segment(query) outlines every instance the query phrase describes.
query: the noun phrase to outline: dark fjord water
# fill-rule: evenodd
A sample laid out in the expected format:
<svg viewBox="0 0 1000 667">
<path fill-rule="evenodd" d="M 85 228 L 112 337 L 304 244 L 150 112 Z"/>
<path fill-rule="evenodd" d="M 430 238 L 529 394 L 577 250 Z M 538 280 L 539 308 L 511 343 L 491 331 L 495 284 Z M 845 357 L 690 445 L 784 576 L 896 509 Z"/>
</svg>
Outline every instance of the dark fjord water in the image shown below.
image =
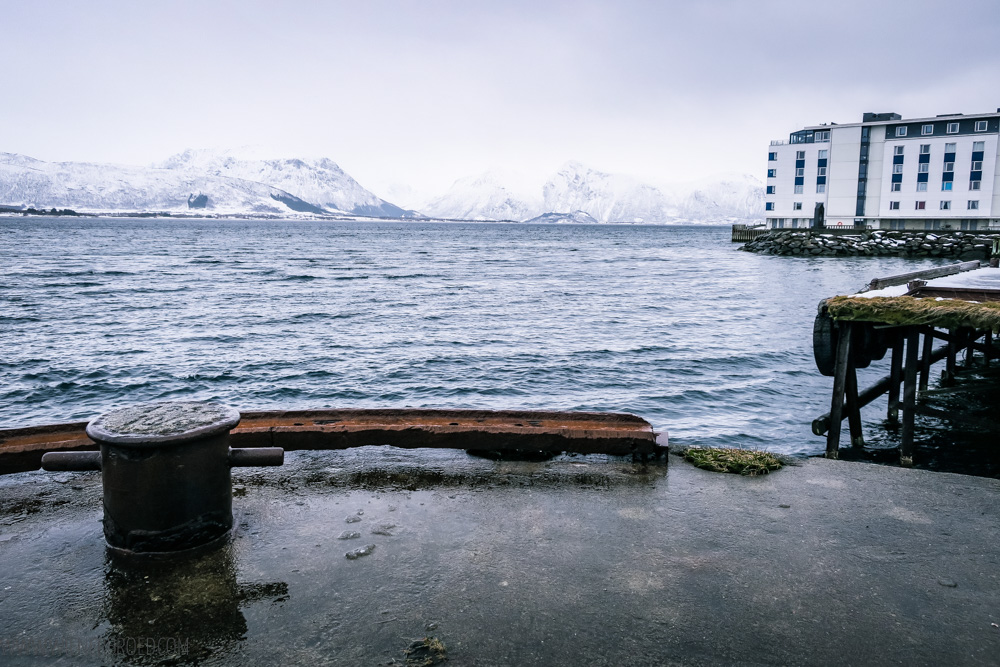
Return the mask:
<svg viewBox="0 0 1000 667">
<path fill-rule="evenodd" d="M 726 227 L 603 226 L 538 226 L 483 224 L 0 218 L 0 428 L 87 419 L 114 406 L 157 399 L 219 399 L 242 409 L 345 407 L 474 407 L 629 411 L 647 419 L 681 445 L 764 447 L 789 454 L 819 454 L 824 442 L 810 433 L 809 420 L 828 409 L 831 380 L 816 373 L 811 354 L 811 327 L 819 299 L 858 289 L 872 277 L 919 269 L 915 261 L 892 258 L 780 258 L 739 252 Z"/>
</svg>

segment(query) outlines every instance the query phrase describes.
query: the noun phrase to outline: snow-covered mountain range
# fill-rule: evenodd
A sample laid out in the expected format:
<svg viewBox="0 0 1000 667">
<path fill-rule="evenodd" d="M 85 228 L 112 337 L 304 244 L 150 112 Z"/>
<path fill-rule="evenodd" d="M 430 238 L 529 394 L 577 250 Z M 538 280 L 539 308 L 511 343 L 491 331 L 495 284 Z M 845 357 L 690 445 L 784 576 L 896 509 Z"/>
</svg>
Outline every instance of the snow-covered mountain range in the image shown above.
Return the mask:
<svg viewBox="0 0 1000 667">
<path fill-rule="evenodd" d="M 74 162 L 47 162 L 16 154 L 0 153 L 0 207 L 68 208 L 87 213 L 150 212 L 261 216 L 341 216 L 410 217 L 414 214 L 381 199 L 365 189 L 330 160 L 265 159 L 229 151 L 186 151 L 152 167 L 140 167 Z"/>
<path fill-rule="evenodd" d="M 174 214 L 313 217 L 317 216 L 406 218 L 423 216 L 445 219 L 557 222 L 642 222 L 649 223 L 708 222 L 759 219 L 763 212 L 763 184 L 753 176 L 739 175 L 707 179 L 696 183 L 654 185 L 626 175 L 605 173 L 572 161 L 542 183 L 528 183 L 516 173 L 493 171 L 459 180 L 443 195 L 431 200 L 417 212 L 403 209 L 369 192 L 330 159 L 273 158 L 247 149 L 221 151 L 188 150 L 149 167 L 139 167 L 77 162 L 46 162 L 21 155 L 0 152 L 0 207 L 67 208 L 86 213 L 160 212 Z"/>
<path fill-rule="evenodd" d="M 748 175 L 729 175 L 683 184 L 654 185 L 629 176 L 598 171 L 578 162 L 570 162 L 532 192 L 522 185 L 513 189 L 494 172 L 458 180 L 447 193 L 421 208 L 423 214 L 434 217 L 494 220 L 498 219 L 525 220 L 550 213 L 563 214 L 582 212 L 599 222 L 635 222 L 658 223 L 683 222 L 716 222 L 762 218 L 764 187 L 760 180 Z"/>
<path fill-rule="evenodd" d="M 198 173 L 266 184 L 289 193 L 320 208 L 331 211 L 341 211 L 357 215 L 389 218 L 412 217 L 412 213 L 381 199 L 364 188 L 334 162 L 326 158 L 312 159 L 287 158 L 283 159 L 268 158 L 252 148 L 225 151 L 189 150 L 171 157 L 156 167 L 187 173 Z"/>
</svg>

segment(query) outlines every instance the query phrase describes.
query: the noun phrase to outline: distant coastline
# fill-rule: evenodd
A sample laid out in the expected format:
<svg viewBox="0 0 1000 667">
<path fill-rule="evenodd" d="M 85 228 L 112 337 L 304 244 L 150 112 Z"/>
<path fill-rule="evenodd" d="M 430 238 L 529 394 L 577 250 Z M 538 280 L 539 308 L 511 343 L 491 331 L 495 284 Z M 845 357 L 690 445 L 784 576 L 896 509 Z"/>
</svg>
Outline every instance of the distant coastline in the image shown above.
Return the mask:
<svg viewBox="0 0 1000 667">
<path fill-rule="evenodd" d="M 342 215 L 251 213 L 209 213 L 194 211 L 190 213 L 163 211 L 92 211 L 81 212 L 71 209 L 51 209 L 28 207 L 23 208 L 0 204 L 0 217 L 62 217 L 122 219 L 134 219 L 138 218 L 184 220 L 275 220 L 353 222 L 373 222 L 484 224 L 537 225 L 551 226 L 574 225 L 590 225 L 599 226 L 614 225 L 637 226 L 645 225 L 671 227 L 697 226 L 701 227 L 724 226 L 744 222 L 760 222 L 729 218 L 720 220 L 675 220 L 660 222 L 638 221 L 616 221 L 602 222 L 595 220 L 591 221 L 569 214 L 550 214 L 526 221 L 510 220 L 447 218 L 421 217 L 403 218 Z"/>
</svg>

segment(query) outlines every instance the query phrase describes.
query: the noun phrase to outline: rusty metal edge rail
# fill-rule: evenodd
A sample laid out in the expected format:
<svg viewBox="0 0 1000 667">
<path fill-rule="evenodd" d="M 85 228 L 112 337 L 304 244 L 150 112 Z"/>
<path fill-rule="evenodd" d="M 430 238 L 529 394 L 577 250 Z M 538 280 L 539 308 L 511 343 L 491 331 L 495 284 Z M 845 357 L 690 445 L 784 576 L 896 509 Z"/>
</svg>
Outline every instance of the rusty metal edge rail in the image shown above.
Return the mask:
<svg viewBox="0 0 1000 667">
<path fill-rule="evenodd" d="M 656 455 L 666 452 L 666 434 L 654 433 L 651 425 L 639 417 L 626 413 L 405 409 L 326 409 L 290 411 L 243 411 L 240 424 L 232 431 L 232 444 L 239 447 L 281 447 L 287 451 L 304 450 L 334 450 L 369 445 L 390 445 L 403 448 L 453 448 L 484 451 L 528 449 L 541 451 L 620 455 Z M 0 430 L 0 474 L 38 470 L 43 453 L 50 451 L 94 451 L 98 446 L 85 434 L 86 421 L 13 429 Z"/>
</svg>

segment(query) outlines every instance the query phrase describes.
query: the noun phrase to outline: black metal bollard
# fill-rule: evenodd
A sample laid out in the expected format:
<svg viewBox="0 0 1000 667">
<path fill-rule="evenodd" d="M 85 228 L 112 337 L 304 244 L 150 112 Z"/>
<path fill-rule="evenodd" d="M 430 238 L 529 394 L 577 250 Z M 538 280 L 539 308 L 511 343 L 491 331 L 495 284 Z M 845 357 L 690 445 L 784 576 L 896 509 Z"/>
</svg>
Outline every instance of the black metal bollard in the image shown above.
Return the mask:
<svg viewBox="0 0 1000 667">
<path fill-rule="evenodd" d="M 161 402 L 139 405 L 106 413 L 88 423 L 87 435 L 101 446 L 100 460 L 94 452 L 50 452 L 43 456 L 42 465 L 45 470 L 101 470 L 103 478 L 104 534 L 110 548 L 127 553 L 175 552 L 223 543 L 233 527 L 231 467 L 282 465 L 283 449 L 277 448 L 229 449 L 229 431 L 239 423 L 240 412 L 220 404 L 195 402 Z"/>
</svg>

